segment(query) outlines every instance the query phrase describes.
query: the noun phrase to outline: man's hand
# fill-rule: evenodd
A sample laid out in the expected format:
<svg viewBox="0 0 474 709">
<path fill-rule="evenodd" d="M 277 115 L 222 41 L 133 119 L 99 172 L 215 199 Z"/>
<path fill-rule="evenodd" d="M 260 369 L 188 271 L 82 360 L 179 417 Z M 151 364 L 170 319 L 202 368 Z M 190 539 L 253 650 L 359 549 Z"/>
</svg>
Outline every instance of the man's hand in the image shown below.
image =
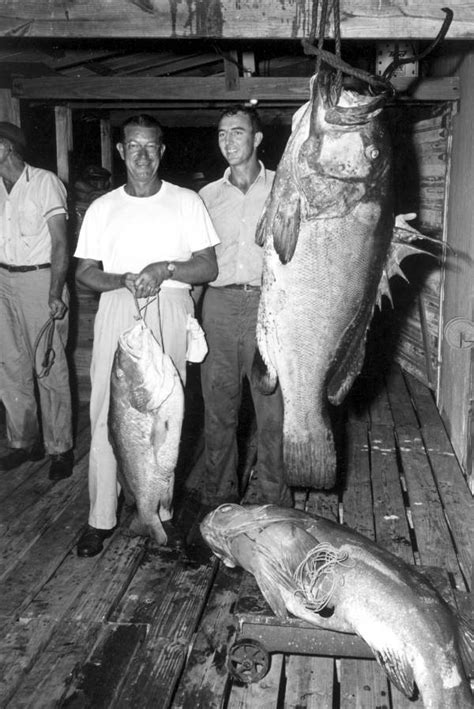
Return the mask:
<svg viewBox="0 0 474 709">
<path fill-rule="evenodd" d="M 132 294 L 136 295 L 135 282 L 138 274 L 130 273 L 132 272 L 127 272 L 122 275 L 120 281 L 122 287 L 126 287 Z"/>
<path fill-rule="evenodd" d="M 150 264 L 142 270 L 135 280 L 135 294 L 138 298 L 154 296 L 158 293 L 162 283 L 165 280 L 169 277 L 169 272 L 167 268 L 167 262 L 159 262 Z"/>
<path fill-rule="evenodd" d="M 60 297 L 50 295 L 48 303 L 50 312 L 50 317 L 54 319 L 62 319 L 67 311 L 67 306 Z"/>
</svg>

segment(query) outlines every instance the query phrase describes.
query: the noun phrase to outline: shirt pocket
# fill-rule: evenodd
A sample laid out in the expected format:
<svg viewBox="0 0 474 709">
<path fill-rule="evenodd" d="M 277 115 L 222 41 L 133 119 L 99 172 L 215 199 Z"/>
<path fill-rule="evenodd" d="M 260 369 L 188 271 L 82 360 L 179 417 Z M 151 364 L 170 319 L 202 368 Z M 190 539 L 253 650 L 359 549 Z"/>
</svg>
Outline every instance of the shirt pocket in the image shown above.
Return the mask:
<svg viewBox="0 0 474 709">
<path fill-rule="evenodd" d="M 36 208 L 32 205 L 27 205 L 20 208 L 19 213 L 19 224 L 21 236 L 26 239 L 31 239 L 40 235 L 42 224 L 42 219 Z"/>
</svg>

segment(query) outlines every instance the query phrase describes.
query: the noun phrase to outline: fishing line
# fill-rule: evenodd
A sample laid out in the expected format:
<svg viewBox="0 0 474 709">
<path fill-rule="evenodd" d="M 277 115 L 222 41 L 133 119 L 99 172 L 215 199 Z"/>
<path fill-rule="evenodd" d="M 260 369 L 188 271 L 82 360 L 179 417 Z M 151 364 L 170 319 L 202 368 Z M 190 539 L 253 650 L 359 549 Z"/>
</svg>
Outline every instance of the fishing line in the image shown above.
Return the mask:
<svg viewBox="0 0 474 709">
<path fill-rule="evenodd" d="M 294 581 L 300 588 L 296 595 L 303 599 L 303 603 L 308 610 L 319 612 L 325 608 L 330 602 L 338 580 L 336 573 L 336 566 L 354 566 L 355 562 L 349 559 L 348 553 L 337 549 L 326 543 L 321 543 L 310 551 L 294 571 Z"/>
<path fill-rule="evenodd" d="M 52 345 L 55 328 L 55 318 L 50 317 L 42 327 L 36 338 L 33 349 L 34 373 L 38 379 L 48 376 L 51 369 L 54 363 L 56 354 Z M 43 370 L 38 371 L 36 364 L 36 358 L 39 345 L 43 337 L 46 337 L 46 342 L 45 351 L 41 365 Z"/>
</svg>

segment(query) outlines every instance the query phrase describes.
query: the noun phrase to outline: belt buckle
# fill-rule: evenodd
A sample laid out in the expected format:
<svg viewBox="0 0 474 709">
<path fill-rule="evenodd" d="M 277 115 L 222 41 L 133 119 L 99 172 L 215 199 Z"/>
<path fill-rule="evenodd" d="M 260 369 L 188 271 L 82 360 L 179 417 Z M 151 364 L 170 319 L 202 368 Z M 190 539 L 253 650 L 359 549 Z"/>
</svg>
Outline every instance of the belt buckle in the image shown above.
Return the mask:
<svg viewBox="0 0 474 709">
<path fill-rule="evenodd" d="M 245 292 L 249 292 L 255 289 L 255 287 L 247 283 L 243 284 L 243 289 Z"/>
</svg>

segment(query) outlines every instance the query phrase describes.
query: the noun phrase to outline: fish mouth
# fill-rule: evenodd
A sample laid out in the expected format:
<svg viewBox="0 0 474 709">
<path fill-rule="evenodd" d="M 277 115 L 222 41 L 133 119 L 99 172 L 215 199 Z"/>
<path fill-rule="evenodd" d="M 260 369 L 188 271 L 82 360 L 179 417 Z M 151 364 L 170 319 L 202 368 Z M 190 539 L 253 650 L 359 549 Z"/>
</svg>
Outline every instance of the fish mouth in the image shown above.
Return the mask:
<svg viewBox="0 0 474 709">
<path fill-rule="evenodd" d="M 320 70 L 313 83 L 313 97 L 325 108 L 325 121 L 330 124 L 345 126 L 354 126 L 368 123 L 381 112 L 389 97 L 389 93 L 385 92 L 373 97 L 348 90 L 338 88 L 336 81 L 336 72 L 328 70 Z"/>
</svg>

